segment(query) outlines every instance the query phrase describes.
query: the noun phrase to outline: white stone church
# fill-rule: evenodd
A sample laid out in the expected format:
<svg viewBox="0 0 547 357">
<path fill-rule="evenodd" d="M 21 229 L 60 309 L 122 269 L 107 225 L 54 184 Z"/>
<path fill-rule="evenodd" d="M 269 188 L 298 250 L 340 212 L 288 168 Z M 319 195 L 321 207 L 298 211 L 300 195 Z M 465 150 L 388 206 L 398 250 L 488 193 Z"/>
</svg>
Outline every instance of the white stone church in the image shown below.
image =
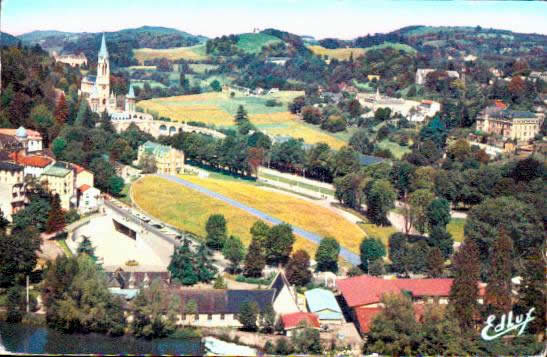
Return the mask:
<svg viewBox="0 0 547 357">
<path fill-rule="evenodd" d="M 136 99 L 132 85 L 130 85 L 129 92 L 125 97 L 125 108 L 118 108 L 116 104 L 116 98 L 110 87 L 110 68 L 109 57 L 104 34 L 103 34 L 100 51 L 98 55 L 97 76 L 87 75 L 82 80 L 80 94 L 86 97 L 90 107 L 93 112 L 101 113 L 106 110 L 112 119 L 130 119 L 139 117 L 142 119 L 145 115 L 147 119 L 152 119 L 151 115 L 136 112 Z"/>
</svg>

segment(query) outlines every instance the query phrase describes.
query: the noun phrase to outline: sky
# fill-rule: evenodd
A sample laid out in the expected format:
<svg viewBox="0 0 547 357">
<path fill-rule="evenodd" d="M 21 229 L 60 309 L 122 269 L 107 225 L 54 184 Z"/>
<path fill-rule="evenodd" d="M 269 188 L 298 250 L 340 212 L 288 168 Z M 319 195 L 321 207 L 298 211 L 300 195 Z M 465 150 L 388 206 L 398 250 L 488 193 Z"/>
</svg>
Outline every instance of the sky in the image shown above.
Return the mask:
<svg viewBox="0 0 547 357">
<path fill-rule="evenodd" d="M 350 0 L 0 0 L 2 4 L 1 31 L 16 35 L 36 30 L 56 30 L 72 32 L 106 32 L 146 25 L 171 27 L 191 33 L 214 37 L 225 34 L 250 32 L 254 29 L 275 28 L 301 35 L 311 35 L 318 39 L 329 37 L 349 39 L 368 34 L 391 31 L 408 25 L 454 26 L 480 26 L 487 28 L 507 29 L 517 32 L 547 34 L 547 1 L 472 1 Z"/>
</svg>

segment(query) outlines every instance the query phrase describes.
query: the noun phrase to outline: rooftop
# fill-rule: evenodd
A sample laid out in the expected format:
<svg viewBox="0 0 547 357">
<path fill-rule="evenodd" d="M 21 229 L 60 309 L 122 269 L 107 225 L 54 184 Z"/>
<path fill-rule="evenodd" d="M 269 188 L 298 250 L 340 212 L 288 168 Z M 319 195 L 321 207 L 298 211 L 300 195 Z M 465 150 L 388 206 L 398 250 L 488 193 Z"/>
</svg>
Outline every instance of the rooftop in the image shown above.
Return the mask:
<svg viewBox="0 0 547 357">
<path fill-rule="evenodd" d="M 422 297 L 429 296 L 445 297 L 449 295 L 453 279 L 401 279 L 387 280 L 367 275 L 360 275 L 362 276 L 339 280 L 336 283 L 345 300 L 349 307 L 353 307 L 372 304 L 380 302 L 382 295 L 386 293 L 399 293 L 404 291 L 408 291 L 414 295 Z"/>
<path fill-rule="evenodd" d="M 338 304 L 334 295 L 331 291 L 325 289 L 318 288 L 312 289 L 305 292 L 306 301 L 311 312 L 316 312 L 327 309 L 332 311 L 341 313 L 341 310 Z"/>
<path fill-rule="evenodd" d="M 53 163 L 53 159 L 50 158 L 45 156 L 17 156 L 17 163 L 18 163 L 24 166 L 28 166 L 35 167 L 44 168 L 48 166 Z"/>
<path fill-rule="evenodd" d="M 305 323 L 309 327 L 316 328 L 320 328 L 320 324 L 318 318 L 315 314 L 311 313 L 301 312 L 297 312 L 295 313 L 285 314 L 281 316 L 282 322 L 285 329 L 291 329 L 299 327 L 300 323 Z"/>
<path fill-rule="evenodd" d="M 173 149 L 169 146 L 164 145 L 149 141 L 148 141 L 143 144 L 142 145 L 144 151 L 151 154 L 156 155 L 162 156 L 167 154 Z"/>
<path fill-rule="evenodd" d="M 60 177 L 64 177 L 70 174 L 71 170 L 64 168 L 56 166 L 51 166 L 46 169 L 42 174 L 42 175 L 49 176 Z"/>
<path fill-rule="evenodd" d="M 0 134 L 2 134 L 12 136 L 18 136 L 18 132 L 20 137 L 25 137 L 25 136 L 32 139 L 40 139 L 42 138 L 41 134 L 37 131 L 29 129 L 25 129 L 24 127 L 20 127 L 19 129 L 0 128 Z"/>
<path fill-rule="evenodd" d="M 386 160 L 385 158 L 374 156 L 369 155 L 359 154 L 359 162 L 361 166 L 366 166 L 378 164 Z"/>
<path fill-rule="evenodd" d="M 23 167 L 17 164 L 16 164 L 9 162 L 4 161 L 0 161 L 0 171 L 11 171 L 9 172 L 22 171 L 23 169 Z"/>
<path fill-rule="evenodd" d="M 178 290 L 172 290 L 173 293 L 178 293 L 181 299 L 183 312 L 189 313 L 183 307 L 191 301 L 195 302 L 197 306 L 196 313 L 203 314 L 217 314 L 221 313 L 236 314 L 240 312 L 242 304 L 247 301 L 253 301 L 257 303 L 260 311 L 264 311 L 269 304 L 273 304 L 275 290 L 271 289 L 263 290 L 231 290 L 209 289 L 182 289 Z"/>
</svg>

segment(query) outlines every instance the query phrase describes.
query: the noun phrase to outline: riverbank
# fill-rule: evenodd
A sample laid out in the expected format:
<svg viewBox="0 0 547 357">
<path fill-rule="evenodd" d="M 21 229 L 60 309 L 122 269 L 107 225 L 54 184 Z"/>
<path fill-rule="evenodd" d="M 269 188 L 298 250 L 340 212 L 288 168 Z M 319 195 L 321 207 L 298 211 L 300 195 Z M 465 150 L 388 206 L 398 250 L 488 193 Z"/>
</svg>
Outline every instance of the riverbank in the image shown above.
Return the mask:
<svg viewBox="0 0 547 357">
<path fill-rule="evenodd" d="M 189 355 L 198 356 L 203 354 L 203 349 L 201 338 L 167 338 L 148 340 L 135 338 L 131 336 L 114 337 L 97 334 L 67 334 L 45 327 L 38 327 L 21 324 L 12 324 L 0 321 L 0 349 L 10 353 L 37 354 L 136 354 L 141 355 L 145 354 L 160 355 Z"/>
</svg>

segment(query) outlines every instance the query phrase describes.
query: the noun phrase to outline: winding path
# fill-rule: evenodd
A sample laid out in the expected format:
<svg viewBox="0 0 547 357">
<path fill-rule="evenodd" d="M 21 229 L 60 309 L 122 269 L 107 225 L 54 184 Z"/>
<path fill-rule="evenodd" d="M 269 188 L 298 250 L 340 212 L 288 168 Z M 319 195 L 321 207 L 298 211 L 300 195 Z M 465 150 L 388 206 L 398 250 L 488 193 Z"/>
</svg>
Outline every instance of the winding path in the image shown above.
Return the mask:
<svg viewBox="0 0 547 357">
<path fill-rule="evenodd" d="M 186 187 L 199 192 L 213 198 L 220 200 L 245 211 L 269 223 L 276 225 L 284 222 L 261 211 L 246 205 L 198 185 L 185 180 L 179 177 L 162 174 L 157 174 L 156 176 L 163 178 L 175 183 L 180 184 Z M 317 244 L 319 244 L 322 238 L 315 234 L 295 226 L 291 226 L 294 233 Z M 350 251 L 345 248 L 341 247 L 340 255 L 351 264 L 356 265 L 360 265 L 360 257 L 356 254 Z"/>
</svg>

